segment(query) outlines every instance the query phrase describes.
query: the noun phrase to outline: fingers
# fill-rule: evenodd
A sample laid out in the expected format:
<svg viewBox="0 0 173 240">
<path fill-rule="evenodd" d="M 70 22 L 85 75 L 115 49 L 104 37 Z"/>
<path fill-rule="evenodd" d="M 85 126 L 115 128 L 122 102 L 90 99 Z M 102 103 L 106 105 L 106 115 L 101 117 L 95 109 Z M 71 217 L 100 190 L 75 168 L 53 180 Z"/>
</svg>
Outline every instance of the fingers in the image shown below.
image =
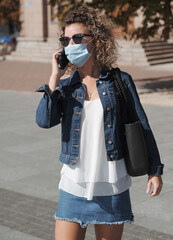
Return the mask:
<svg viewBox="0 0 173 240">
<path fill-rule="evenodd" d="M 61 77 L 63 76 L 68 67 L 62 70 L 61 68 L 60 70 L 58 59 L 58 57 L 61 53 L 63 49 L 61 49 L 57 51 L 52 55 L 52 75 L 55 75 Z"/>
<path fill-rule="evenodd" d="M 152 183 L 153 182 L 149 181 L 148 180 L 147 189 L 146 193 L 149 193 L 151 191 Z"/>
<path fill-rule="evenodd" d="M 63 49 L 61 49 L 57 51 L 53 54 L 53 60 L 56 60 L 57 62 L 58 56 L 59 55 L 60 55 Z"/>
<path fill-rule="evenodd" d="M 151 197 L 159 195 L 162 189 L 162 185 L 163 185 L 161 176 L 150 176 L 148 180 L 147 191 L 148 194 L 150 192 L 150 194 L 148 195 Z M 150 190 L 151 192 L 152 185 L 153 186 L 153 190 L 151 193 Z"/>
<path fill-rule="evenodd" d="M 150 194 L 149 196 L 151 197 L 159 195 L 161 191 L 161 186 L 157 185 L 154 185 L 154 189 L 153 190 Z"/>
</svg>

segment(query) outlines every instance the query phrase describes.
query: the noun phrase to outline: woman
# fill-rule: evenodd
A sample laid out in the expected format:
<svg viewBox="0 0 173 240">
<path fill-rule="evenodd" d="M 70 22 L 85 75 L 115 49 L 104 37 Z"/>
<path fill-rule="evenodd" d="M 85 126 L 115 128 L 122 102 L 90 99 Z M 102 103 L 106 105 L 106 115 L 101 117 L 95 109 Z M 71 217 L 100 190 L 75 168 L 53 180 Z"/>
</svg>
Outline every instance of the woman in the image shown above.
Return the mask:
<svg viewBox="0 0 173 240">
<path fill-rule="evenodd" d="M 117 56 L 117 48 L 112 31 L 113 23 L 102 13 L 98 10 L 86 6 L 82 6 L 70 13 L 66 20 L 62 29 L 62 35 L 59 39 L 65 51 L 65 53 L 70 63 L 62 70 L 57 63 L 58 56 L 61 55 L 62 49 L 53 54 L 52 63 L 52 73 L 48 83 L 37 90 L 44 93 L 37 110 L 36 117 L 36 121 L 39 126 L 45 128 L 49 128 L 61 123 L 61 146 L 60 161 L 64 163 L 61 173 L 59 200 L 57 212 L 55 215 L 56 222 L 55 231 L 55 240 L 81 240 L 85 238 L 86 229 L 88 224 L 94 224 L 95 228 L 96 238 L 98 240 L 104 239 L 109 240 L 121 239 L 123 230 L 124 222 L 133 222 L 129 191 L 131 181 L 126 169 L 124 162 L 122 126 L 119 100 L 115 90 L 114 81 L 111 73 L 112 65 L 115 64 Z M 141 105 L 133 82 L 130 76 L 126 72 L 121 72 L 121 77 L 128 91 L 129 102 L 136 112 L 138 118 L 142 124 L 146 141 L 150 164 L 147 192 L 152 196 L 156 196 L 160 193 L 162 186 L 162 181 L 161 177 L 163 170 L 156 144 L 143 109 Z M 60 79 L 67 71 L 71 72 L 71 76 L 65 79 Z M 153 185 L 153 191 L 150 190 Z"/>
</svg>

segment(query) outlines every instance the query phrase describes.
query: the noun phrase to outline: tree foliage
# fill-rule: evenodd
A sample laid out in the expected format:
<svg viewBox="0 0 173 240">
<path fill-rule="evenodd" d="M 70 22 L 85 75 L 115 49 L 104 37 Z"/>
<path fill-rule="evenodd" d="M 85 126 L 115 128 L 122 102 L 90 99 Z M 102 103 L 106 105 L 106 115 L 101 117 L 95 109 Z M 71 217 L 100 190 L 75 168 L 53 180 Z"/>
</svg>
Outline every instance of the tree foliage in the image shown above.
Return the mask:
<svg viewBox="0 0 173 240">
<path fill-rule="evenodd" d="M 19 9 L 20 5 L 19 0 L 0 0 L 0 21 L 4 21 L 6 22 L 11 21 L 15 22 L 19 21 Z"/>
<path fill-rule="evenodd" d="M 87 5 L 99 8 L 104 10 L 106 14 L 110 16 L 115 22 L 119 26 L 123 27 L 124 38 L 137 39 L 142 39 L 147 40 L 155 37 L 159 37 L 161 39 L 168 39 L 170 33 L 173 28 L 173 0 L 116 0 L 112 1 L 108 0 L 94 0 L 90 3 L 87 3 Z M 68 12 L 70 10 L 84 2 L 83 0 L 69 0 L 71 1 L 65 0 L 50 0 L 50 4 L 54 7 L 57 3 L 58 9 L 57 15 L 61 23 L 63 21 L 64 17 Z M 131 27 L 129 30 L 129 26 L 132 22 L 133 17 L 138 16 L 139 14 L 143 16 L 143 18 L 140 26 L 132 31 Z M 172 5 L 172 10 L 170 9 Z"/>
</svg>

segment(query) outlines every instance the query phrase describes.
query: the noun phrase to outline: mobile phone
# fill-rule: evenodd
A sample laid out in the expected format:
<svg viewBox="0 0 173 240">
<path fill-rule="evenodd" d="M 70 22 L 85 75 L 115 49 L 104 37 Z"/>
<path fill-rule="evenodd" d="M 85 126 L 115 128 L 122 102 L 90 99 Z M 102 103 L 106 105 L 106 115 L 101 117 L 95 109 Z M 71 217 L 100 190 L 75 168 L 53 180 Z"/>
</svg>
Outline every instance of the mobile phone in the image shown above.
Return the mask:
<svg viewBox="0 0 173 240">
<path fill-rule="evenodd" d="M 64 49 L 58 57 L 57 61 L 60 68 L 61 69 L 63 70 L 67 65 L 69 61 L 66 56 L 65 51 Z"/>
</svg>

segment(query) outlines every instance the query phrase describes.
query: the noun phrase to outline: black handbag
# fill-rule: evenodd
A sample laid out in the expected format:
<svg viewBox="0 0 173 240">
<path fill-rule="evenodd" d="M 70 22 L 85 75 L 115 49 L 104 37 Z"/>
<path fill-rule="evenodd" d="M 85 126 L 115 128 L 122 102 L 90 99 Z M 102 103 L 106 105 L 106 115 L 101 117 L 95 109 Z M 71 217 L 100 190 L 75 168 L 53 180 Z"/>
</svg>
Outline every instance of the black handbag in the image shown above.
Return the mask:
<svg viewBox="0 0 173 240">
<path fill-rule="evenodd" d="M 126 90 L 122 81 L 119 68 L 112 69 L 115 85 L 117 92 L 117 93 L 120 97 L 121 109 L 123 125 L 123 131 L 125 135 L 125 139 L 124 143 L 125 149 L 125 160 L 127 171 L 129 175 L 134 177 L 137 176 L 141 176 L 147 174 L 149 169 L 149 162 L 147 154 L 147 150 L 142 128 L 141 123 L 138 119 L 137 120 L 136 114 L 133 110 L 128 101 Z M 124 114 L 124 109 L 127 115 L 128 121 L 129 122 L 126 122 Z"/>
</svg>

